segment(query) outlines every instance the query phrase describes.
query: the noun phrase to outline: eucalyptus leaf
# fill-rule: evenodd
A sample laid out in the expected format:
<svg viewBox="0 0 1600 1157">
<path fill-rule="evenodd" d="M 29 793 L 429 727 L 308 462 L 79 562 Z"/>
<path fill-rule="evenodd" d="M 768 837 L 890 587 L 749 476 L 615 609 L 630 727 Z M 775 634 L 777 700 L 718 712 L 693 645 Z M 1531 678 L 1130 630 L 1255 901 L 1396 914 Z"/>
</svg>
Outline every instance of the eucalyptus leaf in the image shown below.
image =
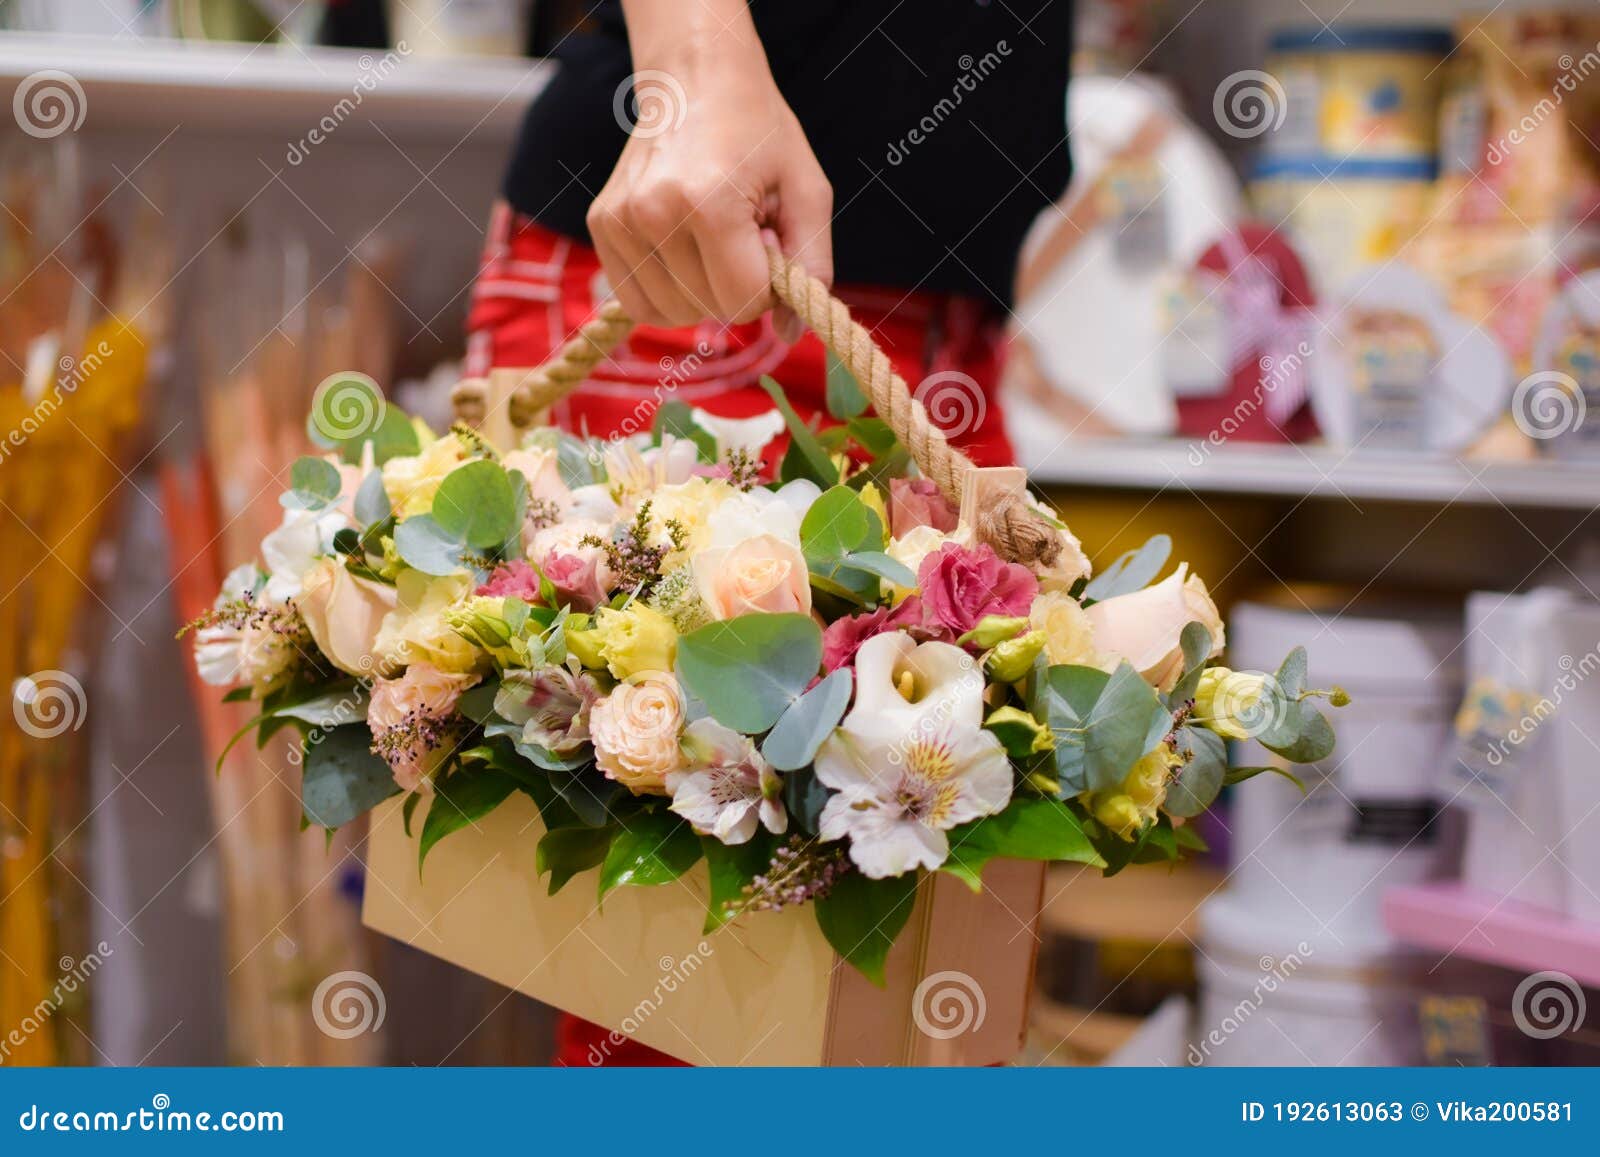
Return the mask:
<svg viewBox="0 0 1600 1157">
<path fill-rule="evenodd" d="M 1184 662 L 1183 673 L 1167 696 L 1167 702 L 1175 709 L 1196 696 L 1201 676 L 1210 657 L 1213 645 L 1213 639 L 1209 628 L 1201 622 L 1189 622 L 1180 634 L 1180 646 Z"/>
<path fill-rule="evenodd" d="M 1224 776 L 1224 784 L 1229 785 L 1245 782 L 1263 773 L 1274 773 L 1294 784 L 1305 795 L 1308 790 L 1304 781 L 1285 767 L 1274 765 L 1231 767 Z"/>
<path fill-rule="evenodd" d="M 1126 552 L 1092 579 L 1082 591 L 1084 598 L 1100 601 L 1143 589 L 1151 583 L 1164 567 L 1171 553 L 1172 542 L 1169 536 L 1158 533 L 1136 550 Z"/>
<path fill-rule="evenodd" d="M 338 499 L 342 485 L 338 469 L 323 458 L 302 456 L 292 464 L 290 474 L 290 491 L 283 496 L 284 505 L 314 511 L 324 509 Z"/>
<path fill-rule="evenodd" d="M 1171 715 L 1153 690 L 1125 660 L 1111 675 L 1082 665 L 1049 667 L 1036 715 L 1049 725 L 1054 740 L 1057 775 L 1064 797 L 1086 790 L 1108 790 L 1119 786 L 1132 766 L 1164 737 L 1171 725 Z"/>
<path fill-rule="evenodd" d="M 840 722 L 849 704 L 853 687 L 853 677 L 850 667 L 840 667 L 807 691 L 783 713 L 762 744 L 762 755 L 779 771 L 794 771 L 811 764 L 821 744 Z"/>
<path fill-rule="evenodd" d="M 1204 728 L 1187 726 L 1179 729 L 1177 739 L 1179 751 L 1187 755 L 1187 761 L 1170 787 L 1163 806 L 1170 815 L 1186 818 L 1196 816 L 1207 810 L 1215 800 L 1223 784 L 1227 769 L 1226 744 L 1220 736 Z"/>
<path fill-rule="evenodd" d="M 1332 754 L 1336 744 L 1335 732 L 1327 719 L 1322 713 L 1302 703 L 1292 704 L 1294 714 L 1299 720 L 1298 734 L 1292 742 L 1285 744 L 1268 743 L 1262 738 L 1263 745 L 1291 763 L 1308 764 L 1319 762 Z"/>
<path fill-rule="evenodd" d="M 447 533 L 430 515 L 420 514 L 409 518 L 397 525 L 394 536 L 395 548 L 404 562 L 421 573 L 433 576 L 446 576 L 455 574 L 464 569 L 462 555 L 465 545 L 461 540 Z"/>
<path fill-rule="evenodd" d="M 384 521 L 394 512 L 383 484 L 382 471 L 373 469 L 363 479 L 356 492 L 353 502 L 353 511 L 357 520 L 365 527 Z"/>
<path fill-rule="evenodd" d="M 518 530 L 519 520 L 516 489 L 507 471 L 495 462 L 480 460 L 467 463 L 453 470 L 443 479 L 435 493 L 432 506 L 432 518 L 447 538 L 481 551 L 498 547 Z"/>
<path fill-rule="evenodd" d="M 811 768 L 803 768 L 785 775 L 783 779 L 783 800 L 793 825 L 806 834 L 814 835 L 818 833 L 821 813 L 830 794 Z"/>
<path fill-rule="evenodd" d="M 681 637 L 677 646 L 676 673 L 690 694 L 703 703 L 711 716 L 728 727 L 751 735 L 765 731 L 802 695 L 820 667 L 822 651 L 821 630 L 810 617 L 796 614 L 752 614 L 708 625 Z"/>
<path fill-rule="evenodd" d="M 366 813 L 382 801 L 399 792 L 389 766 L 371 751 L 372 736 L 364 722 L 334 728 L 306 747 L 301 795 L 303 813 L 308 822 L 329 829 L 336 829 Z"/>
</svg>

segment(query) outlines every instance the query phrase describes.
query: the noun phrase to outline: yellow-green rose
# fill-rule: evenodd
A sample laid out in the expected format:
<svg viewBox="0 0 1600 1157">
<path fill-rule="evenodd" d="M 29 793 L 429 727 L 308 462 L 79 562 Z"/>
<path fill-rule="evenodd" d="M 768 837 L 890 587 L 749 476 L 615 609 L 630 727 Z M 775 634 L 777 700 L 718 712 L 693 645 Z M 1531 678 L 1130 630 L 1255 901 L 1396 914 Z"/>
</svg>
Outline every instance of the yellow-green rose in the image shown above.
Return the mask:
<svg viewBox="0 0 1600 1157">
<path fill-rule="evenodd" d="M 486 663 L 487 655 L 450 625 L 446 614 L 465 598 L 473 585 L 469 576 L 430 577 L 414 570 L 407 570 L 397 578 L 398 606 L 384 618 L 374 647 L 389 670 L 416 662 L 428 662 L 446 673 L 467 673 L 478 669 Z"/>
<path fill-rule="evenodd" d="M 600 640 L 600 652 L 613 676 L 620 680 L 651 672 L 671 672 L 674 666 L 677 633 L 670 619 L 643 603 L 635 601 L 622 610 L 603 608 L 596 614 L 596 626 Z"/>
<path fill-rule="evenodd" d="M 1245 740 L 1262 733 L 1270 722 L 1273 702 L 1269 697 L 1268 677 L 1263 674 L 1233 671 L 1223 667 L 1213 667 L 1202 672 L 1196 692 L 1194 718 L 1196 722 L 1227 738 Z"/>
<path fill-rule="evenodd" d="M 383 486 L 396 516 L 403 518 L 430 512 L 436 491 L 447 475 L 472 458 L 470 448 L 452 433 L 432 441 L 417 454 L 389 459 L 382 467 Z"/>
</svg>

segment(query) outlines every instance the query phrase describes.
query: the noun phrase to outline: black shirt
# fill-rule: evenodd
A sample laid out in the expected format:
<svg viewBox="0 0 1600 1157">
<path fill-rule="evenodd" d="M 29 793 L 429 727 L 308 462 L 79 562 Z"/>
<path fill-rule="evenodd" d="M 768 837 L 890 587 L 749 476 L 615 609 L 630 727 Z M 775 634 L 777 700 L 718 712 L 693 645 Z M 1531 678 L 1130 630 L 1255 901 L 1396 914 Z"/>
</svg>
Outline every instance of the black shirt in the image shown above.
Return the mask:
<svg viewBox="0 0 1600 1157">
<path fill-rule="evenodd" d="M 1064 119 L 1073 5 L 1061 0 L 751 0 L 750 8 L 777 85 L 799 120 L 834 190 L 834 261 L 838 283 L 954 292 L 982 297 L 997 308 L 1009 304 L 1017 249 L 1038 211 L 1061 195 L 1071 174 Z M 586 241 L 585 213 L 614 166 L 627 136 L 613 104 L 632 72 L 620 2 L 605 0 L 595 11 L 596 31 L 572 34 L 556 49 L 560 70 L 526 115 L 505 183 L 505 195 L 514 207 L 555 231 Z"/>
</svg>

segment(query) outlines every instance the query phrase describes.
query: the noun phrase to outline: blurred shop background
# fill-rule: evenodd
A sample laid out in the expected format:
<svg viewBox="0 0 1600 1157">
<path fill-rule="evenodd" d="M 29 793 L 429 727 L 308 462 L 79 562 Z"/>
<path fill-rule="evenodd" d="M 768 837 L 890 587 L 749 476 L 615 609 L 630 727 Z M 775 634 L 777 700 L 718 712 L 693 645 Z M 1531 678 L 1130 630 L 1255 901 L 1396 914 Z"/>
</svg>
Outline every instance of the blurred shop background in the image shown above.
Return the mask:
<svg viewBox="0 0 1600 1157">
<path fill-rule="evenodd" d="M 1076 72 L 1066 117 L 1078 174 L 1033 231 L 1023 258 L 1004 399 L 1019 452 L 1102 563 L 1164 529 L 1230 609 L 1231 666 L 1256 668 L 1305 639 L 1317 682 L 1348 689 L 1338 756 L 1298 785 L 1275 778 L 1202 820 L 1212 855 L 1177 871 L 1136 865 L 1108 880 L 1063 869 L 1049 887 L 1028 1064 L 1600 1064 L 1600 324 L 1600 12 L 1594 4 L 1416 0 L 1080 2 Z M 297 832 L 298 806 L 252 758 L 213 763 L 242 718 L 199 691 L 176 632 L 278 516 L 250 504 L 265 468 L 297 454 L 311 387 L 334 368 L 366 371 L 414 411 L 442 420 L 487 215 L 521 111 L 551 74 L 541 55 L 584 20 L 584 4 L 550 0 L 0 0 L 0 92 L 14 114 L 0 129 L 0 428 L 28 432 L 0 452 L 0 667 L 14 709 L 0 730 L 0 1032 L 31 1025 L 0 1063 L 539 1063 L 551 1052 L 548 1009 L 362 930 L 360 840 Z M 325 1008 L 342 973 L 375 976 L 382 994 L 358 1034 Z M 112 340 L 107 315 L 134 319 L 141 341 Z"/>
</svg>

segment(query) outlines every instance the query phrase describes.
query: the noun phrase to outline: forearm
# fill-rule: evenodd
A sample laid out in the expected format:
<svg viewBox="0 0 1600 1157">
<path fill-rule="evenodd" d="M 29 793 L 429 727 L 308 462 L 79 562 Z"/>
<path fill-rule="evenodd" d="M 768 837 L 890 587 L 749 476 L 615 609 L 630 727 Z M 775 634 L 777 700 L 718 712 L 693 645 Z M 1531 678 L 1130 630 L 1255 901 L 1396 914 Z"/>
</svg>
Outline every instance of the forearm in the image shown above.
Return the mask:
<svg viewBox="0 0 1600 1157">
<path fill-rule="evenodd" d="M 740 63 L 766 70 L 766 57 L 744 0 L 634 0 L 622 0 L 633 62 L 636 71 L 651 69 L 693 73 L 706 68 L 723 68 Z"/>
</svg>

